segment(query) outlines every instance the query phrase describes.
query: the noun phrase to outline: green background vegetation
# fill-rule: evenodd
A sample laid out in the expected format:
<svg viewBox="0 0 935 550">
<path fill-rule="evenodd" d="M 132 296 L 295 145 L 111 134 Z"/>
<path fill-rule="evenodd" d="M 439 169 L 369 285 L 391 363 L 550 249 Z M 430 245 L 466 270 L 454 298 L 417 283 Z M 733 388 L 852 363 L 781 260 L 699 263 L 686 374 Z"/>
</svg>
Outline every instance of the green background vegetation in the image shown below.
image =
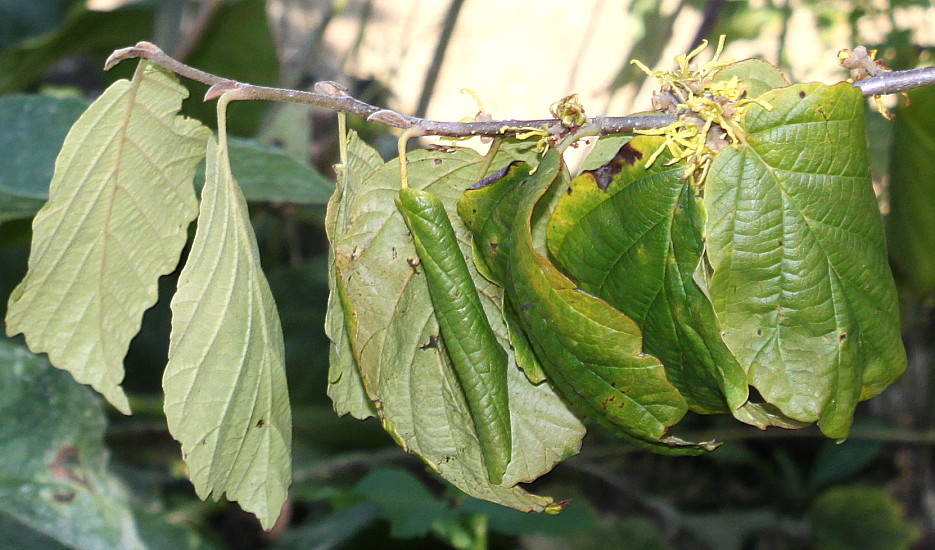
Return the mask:
<svg viewBox="0 0 935 550">
<path fill-rule="evenodd" d="M 232 170 L 245 189 L 263 263 L 282 318 L 294 429 L 294 482 L 284 518 L 269 534 L 233 504 L 198 501 L 182 468 L 179 445 L 168 436 L 160 395 L 169 331 L 169 300 L 179 273 L 160 280 L 161 299 L 146 315 L 126 359 L 126 389 L 135 416 L 120 416 L 94 393 L 24 349 L 20 338 L 0 341 L 0 548 L 439 548 L 665 548 L 770 549 L 928 548 L 935 543 L 935 512 L 926 505 L 935 497 L 935 380 L 932 373 L 935 333 L 935 87 L 913 91 L 891 124 L 871 111 L 866 118 L 874 181 L 887 222 L 890 254 L 901 296 L 903 336 L 911 359 L 905 377 L 881 396 L 860 406 L 850 439 L 839 445 L 822 437 L 817 429 L 759 431 L 727 420 L 692 415 L 682 423 L 695 441 L 714 437 L 725 443 L 717 452 L 694 458 L 664 457 L 641 451 L 591 424 L 582 451 L 529 489 L 573 500 L 559 516 L 524 514 L 467 497 L 426 470 L 419 460 L 402 452 L 374 420 L 362 422 L 336 416 L 326 395 L 328 343 L 324 330 L 328 275 L 324 217 L 337 152 L 332 114 L 301 108 L 242 102 L 229 110 Z M 129 76 L 133 63 L 102 73 L 103 60 L 113 50 L 148 38 L 200 69 L 254 83 L 299 86 L 323 77 L 344 81 L 361 99 L 392 106 L 395 80 L 370 74 L 351 75 L 368 37 L 407 24 L 387 19 L 380 2 L 278 1 L 187 2 L 179 0 L 125 2 L 104 10 L 92 10 L 79 0 L 0 0 L 0 209 L 0 309 L 24 274 L 31 233 L 30 218 L 45 200 L 55 158 L 67 130 L 88 103 L 116 78 Z M 905 22 L 929 8 L 929 2 L 688 1 L 666 2 L 636 0 L 603 6 L 626 24 L 633 39 L 628 55 L 656 67 L 679 45 L 695 37 L 726 34 L 750 55 L 763 54 L 789 69 L 802 60 L 788 58 L 793 16 L 810 16 L 820 44 L 831 51 L 861 43 L 876 48 L 893 70 L 931 64 L 931 47 Z M 632 66 L 604 66 L 605 101 L 638 87 L 644 77 Z M 300 40 L 271 30 L 283 7 L 305 13 L 311 22 Z M 183 81 L 192 93 L 182 112 L 214 125 L 214 105 L 200 102 L 205 87 Z M 384 152 L 395 142 L 382 125 L 351 121 L 363 138 Z M 529 47 L 568 35 L 574 45 L 590 28 L 558 28 L 529 36 Z M 329 26 L 345 24 L 355 39 L 337 47 L 326 42 Z M 441 56 L 424 70 L 458 75 L 459 65 Z M 403 84 L 431 100 L 434 88 L 420 80 Z M 458 25 L 496 24 L 496 13 L 481 24 L 467 19 L 472 2 L 467 0 Z M 418 44 L 428 58 L 440 45 L 426 39 Z M 751 43 L 766 32 L 778 38 L 767 45 Z M 834 67 L 834 55 L 811 62 Z M 697 15 L 692 26 L 680 27 L 689 12 Z M 203 24 L 197 24 L 200 6 L 209 5 Z M 389 62 L 382 76 L 404 69 Z"/>
</svg>

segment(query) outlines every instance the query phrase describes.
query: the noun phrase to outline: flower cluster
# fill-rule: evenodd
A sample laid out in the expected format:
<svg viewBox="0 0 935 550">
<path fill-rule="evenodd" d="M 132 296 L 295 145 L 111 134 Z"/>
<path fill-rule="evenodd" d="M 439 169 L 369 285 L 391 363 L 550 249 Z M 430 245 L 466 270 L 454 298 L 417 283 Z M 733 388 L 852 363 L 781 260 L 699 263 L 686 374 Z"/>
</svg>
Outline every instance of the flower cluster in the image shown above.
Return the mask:
<svg viewBox="0 0 935 550">
<path fill-rule="evenodd" d="M 637 60 L 630 61 L 646 73 L 660 81 L 660 90 L 653 96 L 653 105 L 655 109 L 679 115 L 677 120 L 666 127 L 636 131 L 641 134 L 664 136 L 665 142 L 647 160 L 646 167 L 651 166 L 666 149 L 672 157 L 665 165 L 682 162 L 686 164 L 685 175 L 694 185 L 701 187 L 716 152 L 728 145 L 735 146 L 744 142 L 743 115 L 748 106 L 755 103 L 769 110 L 769 105 L 760 100 L 748 98 L 737 77 L 721 80 L 716 79 L 717 73 L 733 62 L 718 60 L 725 44 L 722 36 L 712 60 L 700 65 L 692 65 L 692 60 L 708 46 L 706 41 L 689 53 L 676 56 L 674 69 L 667 71 L 653 71 Z"/>
</svg>

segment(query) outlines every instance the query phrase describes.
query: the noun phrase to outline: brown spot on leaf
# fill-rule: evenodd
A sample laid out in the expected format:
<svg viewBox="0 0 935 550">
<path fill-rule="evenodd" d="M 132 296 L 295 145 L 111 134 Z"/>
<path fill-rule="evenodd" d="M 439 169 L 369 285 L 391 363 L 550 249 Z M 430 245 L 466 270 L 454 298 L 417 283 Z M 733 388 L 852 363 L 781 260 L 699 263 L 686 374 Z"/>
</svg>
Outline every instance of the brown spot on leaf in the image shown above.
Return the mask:
<svg viewBox="0 0 935 550">
<path fill-rule="evenodd" d="M 433 160 L 433 164 L 437 166 L 442 164 L 442 159 L 436 159 L 438 158 L 434 159 Z"/>
<path fill-rule="evenodd" d="M 495 252 L 496 252 L 498 247 L 500 243 L 496 242 L 489 242 L 489 245 L 492 251 Z"/>
<path fill-rule="evenodd" d="M 592 177 L 599 188 L 605 190 L 608 188 L 614 176 L 619 173 L 624 166 L 634 164 L 643 157 L 643 153 L 635 148 L 628 142 L 622 146 L 611 160 L 596 169 L 584 172 Z"/>
<path fill-rule="evenodd" d="M 800 98 L 804 98 L 806 97 L 806 93 L 804 91 L 800 91 L 799 90 L 798 95 Z"/>
<path fill-rule="evenodd" d="M 417 258 L 411 258 L 411 257 L 406 259 L 407 263 L 414 271 L 417 275 L 419 272 L 417 268 L 421 261 Z"/>
<path fill-rule="evenodd" d="M 265 424 L 265 420 L 261 418 L 261 419 L 258 420 L 255 426 L 255 427 L 260 428 L 262 428 Z"/>
<path fill-rule="evenodd" d="M 839 342 L 843 342 L 846 340 L 847 336 L 847 334 L 845 333 L 843 333 L 838 336 Z"/>
</svg>

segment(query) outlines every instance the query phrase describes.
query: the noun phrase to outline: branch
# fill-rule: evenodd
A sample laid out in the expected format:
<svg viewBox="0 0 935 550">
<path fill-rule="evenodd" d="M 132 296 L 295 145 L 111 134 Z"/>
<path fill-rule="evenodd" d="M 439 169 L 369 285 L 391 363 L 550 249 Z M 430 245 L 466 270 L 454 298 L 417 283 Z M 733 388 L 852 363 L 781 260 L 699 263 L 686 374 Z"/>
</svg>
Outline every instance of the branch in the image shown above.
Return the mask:
<svg viewBox="0 0 935 550">
<path fill-rule="evenodd" d="M 886 72 L 874 77 L 855 82 L 854 86 L 860 88 L 864 97 L 892 94 L 906 91 L 919 87 L 935 85 L 935 66 L 931 66 L 909 70 Z"/>
<path fill-rule="evenodd" d="M 382 123 L 404 129 L 418 127 L 424 135 L 435 135 L 453 137 L 491 136 L 513 135 L 529 128 L 550 128 L 561 123 L 556 119 L 516 120 L 512 119 L 470 122 L 442 122 L 411 116 L 369 104 L 347 95 L 346 90 L 336 83 L 318 82 L 314 92 L 259 86 L 235 81 L 205 72 L 180 62 L 149 42 L 139 42 L 136 46 L 117 50 L 107 59 L 104 69 L 108 70 L 125 59 L 142 58 L 184 77 L 211 86 L 204 99 L 209 100 L 236 89 L 238 99 L 282 101 L 305 104 L 364 117 L 369 121 Z M 935 84 L 935 66 L 912 70 L 891 72 L 854 83 L 865 97 L 902 92 L 913 88 Z M 650 114 L 619 117 L 595 117 L 587 120 L 587 125 L 598 130 L 601 135 L 615 134 L 662 127 L 676 121 L 676 116 L 669 114 Z"/>
</svg>

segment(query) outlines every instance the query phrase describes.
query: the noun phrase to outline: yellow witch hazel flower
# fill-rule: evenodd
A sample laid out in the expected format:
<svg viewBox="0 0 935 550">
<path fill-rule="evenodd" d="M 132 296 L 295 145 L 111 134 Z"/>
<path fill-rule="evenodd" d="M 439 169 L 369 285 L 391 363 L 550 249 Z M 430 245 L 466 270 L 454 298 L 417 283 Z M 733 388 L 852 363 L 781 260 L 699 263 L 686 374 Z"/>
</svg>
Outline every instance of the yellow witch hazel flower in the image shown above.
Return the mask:
<svg viewBox="0 0 935 550">
<path fill-rule="evenodd" d="M 653 100 L 653 108 L 679 115 L 677 120 L 666 127 L 635 131 L 640 134 L 664 136 L 665 142 L 647 160 L 645 167 L 651 166 L 663 151 L 668 151 L 672 157 L 665 165 L 686 162 L 685 177 L 689 178 L 694 186 L 701 187 L 716 152 L 728 145 L 735 146 L 745 141 L 742 120 L 747 106 L 756 103 L 767 109 L 772 107 L 761 101 L 747 98 L 737 76 L 726 80 L 714 80 L 715 75 L 734 61 L 720 61 L 725 39 L 722 34 L 712 60 L 700 65 L 693 65 L 691 61 L 707 47 L 707 40 L 690 52 L 676 56 L 674 69 L 667 71 L 652 71 L 637 59 L 631 61 L 647 74 L 657 79 L 660 84 L 660 91 L 655 94 Z"/>
</svg>

